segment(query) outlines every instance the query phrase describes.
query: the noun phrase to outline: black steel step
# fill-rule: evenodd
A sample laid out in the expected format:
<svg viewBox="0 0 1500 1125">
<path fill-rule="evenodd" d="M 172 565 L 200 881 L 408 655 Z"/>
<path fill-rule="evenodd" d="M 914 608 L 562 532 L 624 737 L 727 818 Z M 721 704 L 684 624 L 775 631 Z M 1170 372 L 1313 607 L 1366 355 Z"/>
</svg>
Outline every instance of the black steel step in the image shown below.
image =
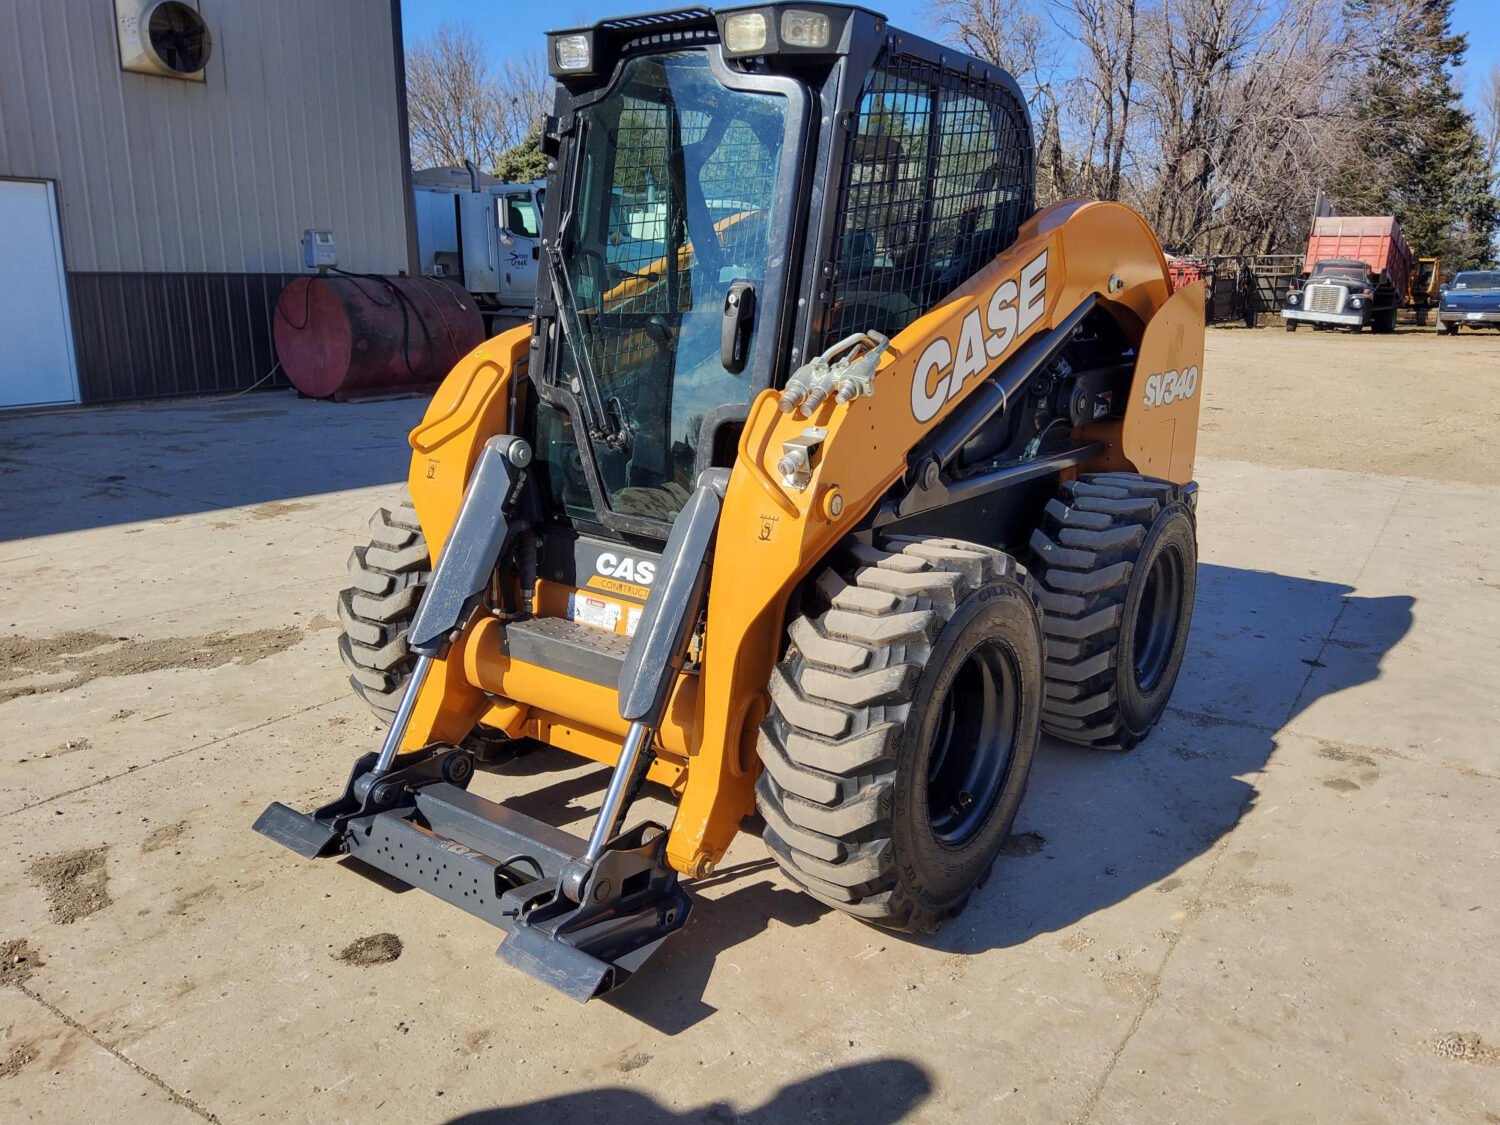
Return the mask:
<svg viewBox="0 0 1500 1125">
<path fill-rule="evenodd" d="M 508 622 L 502 630 L 501 649 L 510 659 L 535 666 L 551 668 L 573 677 L 614 689 L 618 688 L 621 669 L 629 650 L 632 638 L 563 618 L 533 618 L 528 620 Z"/>
</svg>

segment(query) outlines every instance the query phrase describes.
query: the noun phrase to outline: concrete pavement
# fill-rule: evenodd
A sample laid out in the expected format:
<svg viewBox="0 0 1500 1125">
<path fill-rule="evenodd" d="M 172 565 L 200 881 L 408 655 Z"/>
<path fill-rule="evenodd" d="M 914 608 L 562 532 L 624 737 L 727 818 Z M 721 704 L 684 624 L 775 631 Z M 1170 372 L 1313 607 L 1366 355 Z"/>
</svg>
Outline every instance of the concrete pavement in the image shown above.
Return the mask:
<svg viewBox="0 0 1500 1125">
<path fill-rule="evenodd" d="M 1500 1121 L 1500 771 L 1494 637 L 1500 634 L 1500 489 L 1320 469 L 1202 460 L 1202 570 L 1189 659 L 1166 722 L 1138 751 L 1120 757 L 1046 744 L 1006 856 L 970 909 L 934 939 L 912 941 L 863 927 L 792 890 L 748 832 L 706 884 L 692 924 L 635 981 L 606 1001 L 579 1007 L 496 962 L 491 928 L 419 892 L 399 893 L 338 862 L 306 863 L 249 831 L 268 800 L 308 807 L 334 792 L 378 728 L 343 683 L 331 610 L 368 511 L 397 494 L 415 401 L 335 406 L 277 395 L 0 420 L 0 907 L 0 942 L 15 943 L 0 986 L 0 1117 L 72 1122 L 107 1110 L 116 1121 L 677 1121 Z M 530 757 L 474 785 L 566 826 L 587 821 L 602 785 L 602 770 Z M 82 916 L 61 923 L 37 863 L 103 848 Z M 350 941 L 395 933 L 404 951 L 391 963 L 354 966 L 335 957 Z"/>
</svg>

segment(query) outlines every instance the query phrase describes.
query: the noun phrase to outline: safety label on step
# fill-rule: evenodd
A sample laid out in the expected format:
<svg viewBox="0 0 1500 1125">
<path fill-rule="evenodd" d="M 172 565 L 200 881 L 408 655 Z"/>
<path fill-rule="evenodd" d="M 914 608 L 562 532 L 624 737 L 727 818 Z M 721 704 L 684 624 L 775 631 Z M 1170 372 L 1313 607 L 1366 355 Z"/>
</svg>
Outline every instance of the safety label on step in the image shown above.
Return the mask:
<svg viewBox="0 0 1500 1125">
<path fill-rule="evenodd" d="M 621 607 L 619 603 L 575 593 L 569 593 L 568 610 L 567 615 L 569 619 L 579 623 L 614 632 L 620 619 Z"/>
</svg>

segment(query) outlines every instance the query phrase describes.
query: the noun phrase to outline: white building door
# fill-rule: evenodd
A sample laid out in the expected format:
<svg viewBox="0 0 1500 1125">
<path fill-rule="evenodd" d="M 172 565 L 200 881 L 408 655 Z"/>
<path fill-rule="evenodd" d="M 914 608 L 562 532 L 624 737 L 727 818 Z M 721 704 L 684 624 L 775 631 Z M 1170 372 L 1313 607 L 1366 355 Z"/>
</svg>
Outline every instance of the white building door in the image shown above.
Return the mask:
<svg viewBox="0 0 1500 1125">
<path fill-rule="evenodd" d="M 78 402 L 78 387 L 57 210 L 52 184 L 41 182 L 0 180 L 0 408 Z"/>
</svg>

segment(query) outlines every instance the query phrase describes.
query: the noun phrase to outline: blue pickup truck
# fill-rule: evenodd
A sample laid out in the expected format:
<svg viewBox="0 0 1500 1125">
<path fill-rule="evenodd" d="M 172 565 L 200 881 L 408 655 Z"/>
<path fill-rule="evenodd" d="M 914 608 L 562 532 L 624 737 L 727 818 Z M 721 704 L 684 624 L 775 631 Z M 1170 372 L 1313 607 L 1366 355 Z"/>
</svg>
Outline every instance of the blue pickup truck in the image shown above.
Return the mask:
<svg viewBox="0 0 1500 1125">
<path fill-rule="evenodd" d="M 1486 327 L 1500 330 L 1500 271 L 1464 271 L 1457 273 L 1450 284 L 1442 290 L 1437 317 L 1438 331 L 1454 336 L 1461 326 L 1476 328 Z"/>
</svg>

